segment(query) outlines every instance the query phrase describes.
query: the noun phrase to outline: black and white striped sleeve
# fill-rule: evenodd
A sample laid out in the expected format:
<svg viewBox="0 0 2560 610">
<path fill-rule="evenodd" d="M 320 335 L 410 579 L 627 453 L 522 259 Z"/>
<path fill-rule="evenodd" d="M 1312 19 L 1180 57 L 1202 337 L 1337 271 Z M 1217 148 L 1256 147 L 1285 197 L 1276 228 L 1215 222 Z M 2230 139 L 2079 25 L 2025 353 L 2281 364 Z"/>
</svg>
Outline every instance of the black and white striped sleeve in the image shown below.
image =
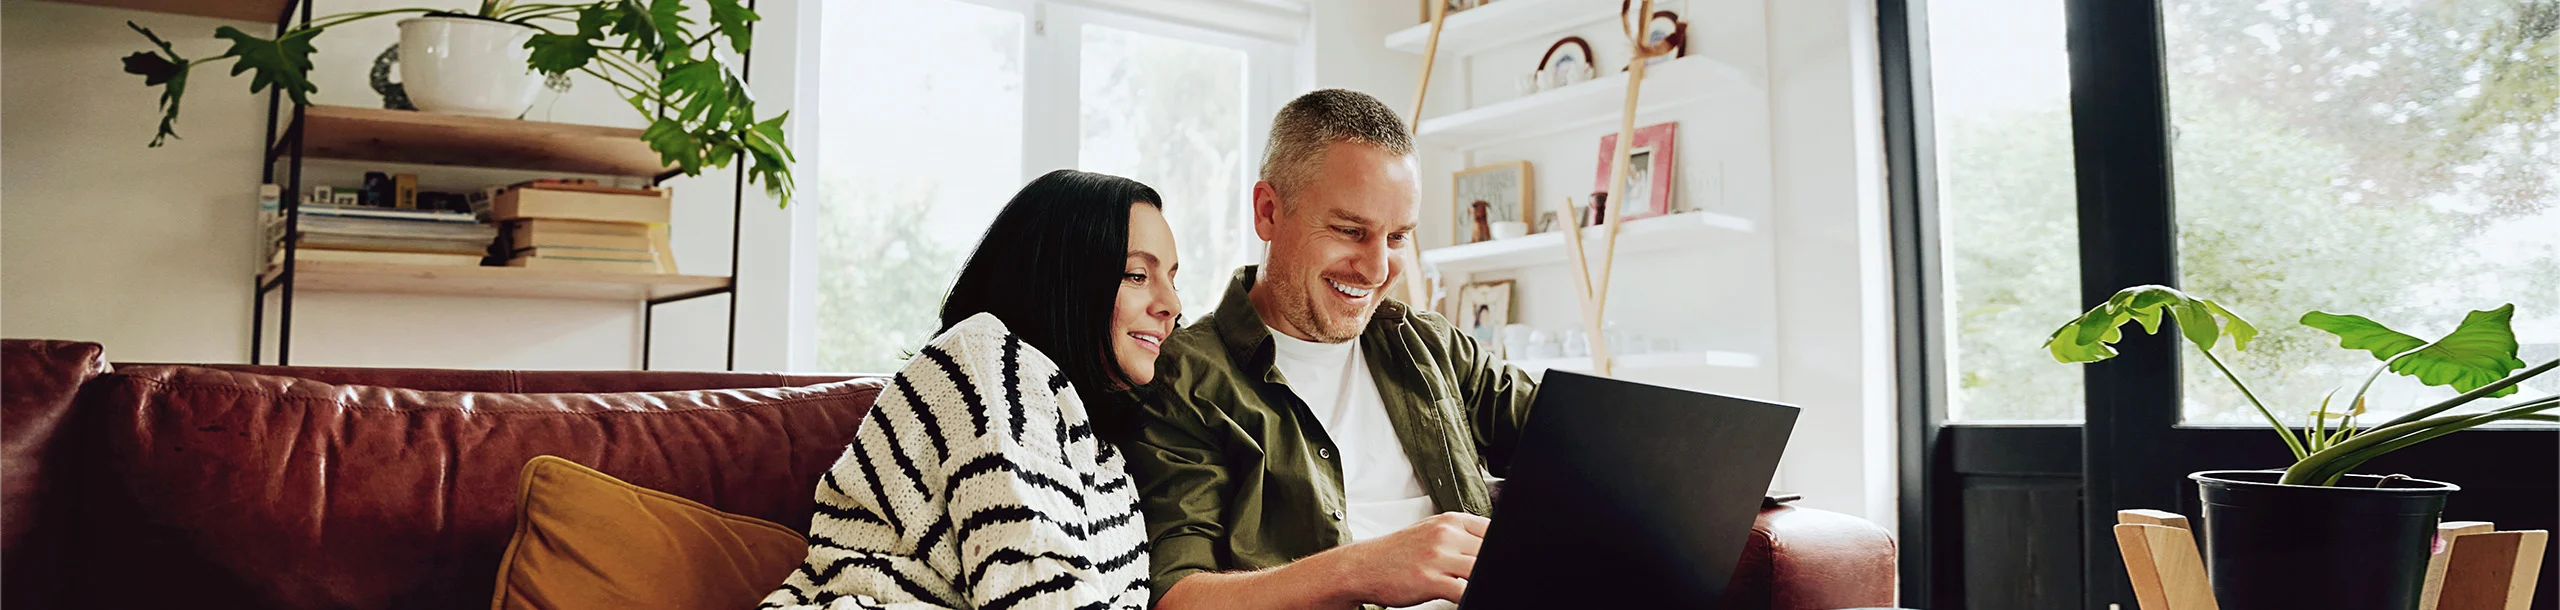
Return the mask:
<svg viewBox="0 0 2560 610">
<path fill-rule="evenodd" d="M 1055 365 L 996 324 L 963 323 L 921 350 L 867 414 L 852 444 L 818 486 L 808 559 L 761 607 L 916 610 L 931 608 L 1024 609 L 1120 608 L 1126 603 L 1127 577 L 1104 560 L 1143 554 L 1143 537 L 1107 545 L 1096 545 L 1096 518 L 1134 512 L 1134 498 L 1110 498 L 1111 506 L 1094 506 L 1092 459 L 1075 460 L 1065 429 L 1089 430 L 1077 397 L 1061 383 Z"/>
</svg>

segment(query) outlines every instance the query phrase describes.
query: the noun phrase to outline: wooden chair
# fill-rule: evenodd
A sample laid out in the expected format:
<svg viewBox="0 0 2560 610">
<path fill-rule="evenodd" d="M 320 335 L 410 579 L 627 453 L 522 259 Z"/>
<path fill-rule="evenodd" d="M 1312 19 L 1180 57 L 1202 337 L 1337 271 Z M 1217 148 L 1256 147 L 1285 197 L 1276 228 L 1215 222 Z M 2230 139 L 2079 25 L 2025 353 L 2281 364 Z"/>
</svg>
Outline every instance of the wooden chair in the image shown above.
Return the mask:
<svg viewBox="0 0 2560 610">
<path fill-rule="evenodd" d="M 2524 610 L 2530 606 L 2549 533 L 2541 530 L 2498 532 L 2487 522 L 2449 522 L 2439 525 L 2439 544 L 2429 561 L 2420 610 Z M 2141 610 L 2219 610 L 2188 518 L 2159 510 L 2121 510 L 2114 532 Z"/>
</svg>

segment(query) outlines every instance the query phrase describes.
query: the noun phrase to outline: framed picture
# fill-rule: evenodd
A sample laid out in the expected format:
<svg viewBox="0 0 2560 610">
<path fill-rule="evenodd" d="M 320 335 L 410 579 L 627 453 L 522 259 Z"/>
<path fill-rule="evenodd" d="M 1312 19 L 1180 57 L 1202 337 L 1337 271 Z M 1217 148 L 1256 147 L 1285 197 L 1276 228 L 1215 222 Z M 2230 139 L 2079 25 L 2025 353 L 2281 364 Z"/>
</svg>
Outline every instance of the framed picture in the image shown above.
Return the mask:
<svg viewBox="0 0 2560 610">
<path fill-rule="evenodd" d="M 1531 164 L 1527 160 L 1474 167 L 1458 172 L 1453 179 L 1453 244 L 1470 244 L 1529 232 L 1528 220 L 1533 217 Z"/>
<path fill-rule="evenodd" d="M 1503 280 L 1491 282 L 1471 283 L 1461 287 L 1458 297 L 1459 312 L 1456 322 L 1470 337 L 1476 340 L 1480 350 L 1502 358 L 1503 344 L 1500 334 L 1502 327 L 1509 323 L 1513 281 Z"/>
<path fill-rule="evenodd" d="M 1609 185 L 1617 142 L 1617 134 L 1608 134 L 1601 139 L 1595 192 L 1609 193 L 1608 205 L 1624 206 L 1619 212 L 1621 219 L 1634 219 L 1668 214 L 1672 211 L 1673 178 L 1676 173 L 1674 146 L 1676 123 L 1662 123 L 1637 129 L 1631 150 L 1627 183 L 1620 188 L 1613 188 Z"/>
</svg>

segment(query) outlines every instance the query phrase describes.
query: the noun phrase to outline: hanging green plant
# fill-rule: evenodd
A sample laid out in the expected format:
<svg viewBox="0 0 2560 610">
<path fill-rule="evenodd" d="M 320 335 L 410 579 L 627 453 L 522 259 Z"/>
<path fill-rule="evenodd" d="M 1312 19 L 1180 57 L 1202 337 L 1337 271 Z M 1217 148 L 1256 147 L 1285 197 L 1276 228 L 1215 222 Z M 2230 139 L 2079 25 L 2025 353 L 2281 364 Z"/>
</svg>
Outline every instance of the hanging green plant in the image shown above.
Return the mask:
<svg viewBox="0 0 2560 610">
<path fill-rule="evenodd" d="M 757 14 L 736 0 L 706 0 L 710 24 L 699 24 L 684 15 L 696 5 L 690 0 L 605 0 L 584 4 L 534 3 L 484 0 L 477 12 L 466 14 L 426 8 L 403 8 L 329 15 L 266 39 L 226 25 L 215 29 L 214 36 L 232 42 L 222 55 L 188 60 L 152 30 L 127 22 L 157 48 L 124 57 L 123 71 L 145 77 L 145 85 L 161 87 L 162 121 L 150 146 L 158 147 L 174 136 L 190 69 L 201 64 L 231 59 L 231 74 L 251 73 L 251 93 L 279 90 L 298 105 L 318 90 L 310 79 L 314 39 L 329 27 L 394 15 L 471 18 L 531 27 L 528 67 L 545 75 L 584 74 L 613 88 L 650 123 L 641 136 L 664 161 L 686 175 L 699 175 L 704 169 L 726 167 L 744 155 L 747 175 L 787 207 L 794 188 L 791 166 L 796 160 L 782 129 L 788 113 L 760 119 L 743 77 L 723 57 L 723 50 L 740 55 L 748 51 Z"/>
</svg>

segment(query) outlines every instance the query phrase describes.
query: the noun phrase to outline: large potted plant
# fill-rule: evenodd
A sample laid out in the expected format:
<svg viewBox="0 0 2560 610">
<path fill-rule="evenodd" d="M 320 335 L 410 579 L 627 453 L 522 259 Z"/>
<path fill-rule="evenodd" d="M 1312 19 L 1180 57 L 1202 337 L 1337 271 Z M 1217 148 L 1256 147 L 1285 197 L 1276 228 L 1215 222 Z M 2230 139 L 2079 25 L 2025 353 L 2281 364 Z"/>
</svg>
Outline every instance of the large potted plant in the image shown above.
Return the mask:
<svg viewBox="0 0 2560 610">
<path fill-rule="evenodd" d="M 2341 347 L 2369 352 L 2381 362 L 2344 396 L 2333 390 L 2298 428 L 2286 424 L 2212 351 L 2227 336 L 2234 350 L 2245 350 L 2259 330 L 2223 305 L 2161 285 L 2128 288 L 2055 331 L 2045 345 L 2057 362 L 2084 363 L 2109 359 L 2126 323 L 2138 322 L 2146 333 L 2156 333 L 2164 317 L 2174 321 L 2185 338 L 2240 391 L 2292 453 L 2294 462 L 2280 470 L 2218 470 L 2193 473 L 2204 501 L 2203 526 L 2211 580 L 2221 607 L 2231 610 L 2285 610 L 2301 608 L 2416 609 L 2437 521 L 2454 484 L 2403 477 L 2352 473 L 2362 464 L 2384 454 L 2484 424 L 2520 420 L 2559 421 L 2560 395 L 2531 398 L 2475 413 L 2447 414 L 2480 398 L 2513 395 L 2519 383 L 2560 366 L 2560 359 L 2527 368 L 2511 328 L 2513 305 L 2469 313 L 2453 332 L 2432 342 L 2399 332 L 2363 316 L 2307 312 L 2299 323 L 2339 336 Z M 2367 391 L 2384 372 L 2410 376 L 2427 385 L 2449 387 L 2461 394 L 2378 424 L 2365 423 Z"/>
<path fill-rule="evenodd" d="M 604 0 L 568 4 L 483 0 L 477 12 L 463 13 L 426 8 L 402 8 L 329 15 L 265 39 L 226 25 L 213 34 L 232 43 L 222 55 L 188 60 L 150 29 L 127 23 L 158 48 L 124 57 L 124 71 L 144 76 L 147 85 L 160 86 L 163 117 L 151 147 L 173 137 L 190 69 L 199 64 L 230 60 L 232 74 L 251 73 L 252 94 L 273 87 L 301 105 L 318 89 L 309 79 L 315 38 L 331 27 L 363 20 L 403 15 L 401 48 L 408 91 L 420 107 L 460 114 L 511 117 L 523 112 L 541 76 L 580 73 L 612 87 L 650 122 L 641 136 L 665 161 L 687 175 L 698 175 L 705 167 L 725 167 L 741 156 L 749 158 L 746 174 L 787 206 L 793 186 L 791 152 L 781 128 L 788 113 L 762 119 L 743 78 L 724 56 L 748 51 L 757 14 L 736 0 Z M 707 25 L 687 16 L 697 5 L 707 7 Z"/>
</svg>

